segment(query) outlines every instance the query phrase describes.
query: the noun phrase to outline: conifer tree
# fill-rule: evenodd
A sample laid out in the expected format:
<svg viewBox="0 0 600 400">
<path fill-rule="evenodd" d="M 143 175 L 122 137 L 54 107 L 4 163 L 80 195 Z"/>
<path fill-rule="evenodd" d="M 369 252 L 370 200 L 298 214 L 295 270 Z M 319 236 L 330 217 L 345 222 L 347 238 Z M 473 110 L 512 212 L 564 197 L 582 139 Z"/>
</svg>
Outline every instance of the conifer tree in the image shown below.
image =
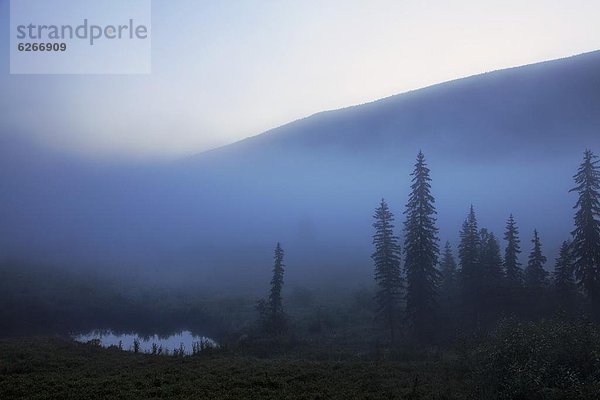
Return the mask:
<svg viewBox="0 0 600 400">
<path fill-rule="evenodd" d="M 264 303 L 258 305 L 260 313 L 262 308 L 262 313 L 266 312 L 269 316 L 267 319 L 267 329 L 273 333 L 278 334 L 283 333 L 286 329 L 286 319 L 283 311 L 282 296 L 282 290 L 284 282 L 284 264 L 283 262 L 284 252 L 279 242 L 278 241 L 274 253 L 274 265 L 270 291 L 266 308 Z"/>
<path fill-rule="evenodd" d="M 472 286 L 474 280 L 481 275 L 478 270 L 479 266 L 480 238 L 477 221 L 473 206 L 471 206 L 467 217 L 463 224 L 460 234 L 459 254 L 460 268 L 460 273 L 463 289 L 466 289 L 470 286 Z"/>
<path fill-rule="evenodd" d="M 509 288 L 517 288 L 522 286 L 523 274 L 518 257 L 521 252 L 518 228 L 512 214 L 511 214 L 507 222 L 505 234 L 504 238 L 507 242 L 507 246 L 505 252 L 504 262 L 506 282 Z"/>
<path fill-rule="evenodd" d="M 480 267 L 482 275 L 481 284 L 482 286 L 480 304 L 482 322 L 488 325 L 494 322 L 500 314 L 503 305 L 502 296 L 502 291 L 504 282 L 503 267 L 503 263 L 498 242 L 494 234 L 483 228 L 480 235 L 481 236 Z"/>
<path fill-rule="evenodd" d="M 449 297 L 453 295 L 455 291 L 456 285 L 456 263 L 453 255 L 451 246 L 448 240 L 445 245 L 440 266 L 441 278 L 440 291 L 444 296 Z"/>
<path fill-rule="evenodd" d="M 533 246 L 525 272 L 525 282 L 527 287 L 531 289 L 539 289 L 544 287 L 546 283 L 546 279 L 548 274 L 544 267 L 547 260 L 545 256 L 542 255 L 541 244 L 537 230 L 534 230 L 534 235 L 532 240 Z"/>
<path fill-rule="evenodd" d="M 456 318 L 458 294 L 458 276 L 457 267 L 450 242 L 446 241 L 440 264 L 441 281 L 439 291 L 441 323 L 445 331 L 450 332 L 454 332 L 460 322 Z"/>
<path fill-rule="evenodd" d="M 269 298 L 269 305 L 272 313 L 277 314 L 283 311 L 282 304 L 282 296 L 281 294 L 283 285 L 284 267 L 283 260 L 284 252 L 279 242 L 278 241 L 274 253 L 274 261 L 273 274 L 271 282 L 271 288 Z"/>
<path fill-rule="evenodd" d="M 555 289 L 558 293 L 567 293 L 573 291 L 575 284 L 574 279 L 573 260 L 571 246 L 572 248 L 572 242 L 567 240 L 563 242 L 555 264 L 553 275 L 553 281 Z"/>
<path fill-rule="evenodd" d="M 467 217 L 463 224 L 460 234 L 459 254 L 460 272 L 460 285 L 462 305 L 465 312 L 466 322 L 474 327 L 480 320 L 480 306 L 479 302 L 482 295 L 483 288 L 482 279 L 482 272 L 480 262 L 480 236 L 476 216 L 472 205 Z"/>
<path fill-rule="evenodd" d="M 575 228 L 572 233 L 573 237 L 572 253 L 574 260 L 575 272 L 579 283 L 584 290 L 591 302 L 592 310 L 595 315 L 600 314 L 600 172 L 597 157 L 589 149 L 584 152 L 584 159 L 574 177 L 576 185 L 570 192 L 577 192 L 579 197 L 575 206 L 576 211 L 575 218 Z"/>
<path fill-rule="evenodd" d="M 560 305 L 564 311 L 569 311 L 573 302 L 576 291 L 576 285 L 574 279 L 574 270 L 572 252 L 572 243 L 569 241 L 564 241 L 560 249 L 559 255 L 556 260 L 553 275 L 553 282 L 556 295 Z"/>
<path fill-rule="evenodd" d="M 488 232 L 484 227 L 481 231 L 481 251 L 480 255 L 481 267 L 483 269 L 484 277 L 488 287 L 493 288 L 498 288 L 501 286 L 504 275 L 503 270 L 503 261 L 500 252 L 500 246 L 493 232 Z"/>
<path fill-rule="evenodd" d="M 400 268 L 401 258 L 401 252 L 397 237 L 393 233 L 394 224 L 393 226 L 394 217 L 387 204 L 383 198 L 380 205 L 376 210 L 374 216 L 375 221 L 373 225 L 375 232 L 373 236 L 373 243 L 375 247 L 375 251 L 372 255 L 375 269 L 375 280 L 378 286 L 378 290 L 375 299 L 377 303 L 377 312 L 376 319 L 382 321 L 389 330 L 392 341 L 394 341 L 398 322 L 399 322 L 402 284 L 402 280 Z"/>
<path fill-rule="evenodd" d="M 412 177 L 411 191 L 404 213 L 406 217 L 404 224 L 404 243 L 406 282 L 406 307 L 407 319 L 413 335 L 420 340 L 428 340 L 432 338 L 433 333 L 433 322 L 436 317 L 437 305 L 436 296 L 441 274 L 436 267 L 438 260 L 439 251 L 436 222 L 435 198 L 431 195 L 430 174 L 423 153 L 419 151 Z"/>
</svg>

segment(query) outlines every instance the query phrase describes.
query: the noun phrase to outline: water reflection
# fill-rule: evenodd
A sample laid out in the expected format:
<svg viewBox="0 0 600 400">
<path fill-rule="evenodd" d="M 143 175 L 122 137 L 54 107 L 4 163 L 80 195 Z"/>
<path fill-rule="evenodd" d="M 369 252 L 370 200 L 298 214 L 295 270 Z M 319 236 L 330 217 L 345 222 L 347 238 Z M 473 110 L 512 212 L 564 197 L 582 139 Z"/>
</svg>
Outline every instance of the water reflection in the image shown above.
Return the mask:
<svg viewBox="0 0 600 400">
<path fill-rule="evenodd" d="M 213 339 L 206 337 L 192 334 L 190 331 L 186 331 L 168 336 L 161 336 L 157 335 L 149 336 L 142 336 L 135 334 L 118 334 L 111 332 L 95 331 L 90 333 L 76 336 L 73 338 L 77 341 L 85 343 L 92 341 L 104 347 L 109 347 L 113 346 L 128 351 L 135 351 L 143 353 L 162 355 L 190 355 L 206 349 L 218 347 L 218 345 Z"/>
</svg>

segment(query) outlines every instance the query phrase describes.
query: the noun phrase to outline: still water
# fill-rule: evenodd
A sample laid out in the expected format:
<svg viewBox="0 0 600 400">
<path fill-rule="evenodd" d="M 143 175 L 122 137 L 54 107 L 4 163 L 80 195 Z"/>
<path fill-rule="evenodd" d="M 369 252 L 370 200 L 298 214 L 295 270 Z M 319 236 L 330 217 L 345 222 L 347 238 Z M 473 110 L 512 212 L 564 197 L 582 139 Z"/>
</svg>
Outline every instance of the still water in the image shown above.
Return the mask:
<svg viewBox="0 0 600 400">
<path fill-rule="evenodd" d="M 99 340 L 99 344 L 103 347 L 115 346 L 127 351 L 134 351 L 134 341 L 137 340 L 139 344 L 139 352 L 145 353 L 162 354 L 170 354 L 183 351 L 183 354 L 189 355 L 204 348 L 213 348 L 218 347 L 218 344 L 210 338 L 193 334 L 187 330 L 180 333 L 167 336 L 140 336 L 136 334 L 116 334 L 112 332 L 105 332 L 95 331 L 87 334 L 74 336 L 74 340 L 85 343 L 94 340 Z"/>
</svg>

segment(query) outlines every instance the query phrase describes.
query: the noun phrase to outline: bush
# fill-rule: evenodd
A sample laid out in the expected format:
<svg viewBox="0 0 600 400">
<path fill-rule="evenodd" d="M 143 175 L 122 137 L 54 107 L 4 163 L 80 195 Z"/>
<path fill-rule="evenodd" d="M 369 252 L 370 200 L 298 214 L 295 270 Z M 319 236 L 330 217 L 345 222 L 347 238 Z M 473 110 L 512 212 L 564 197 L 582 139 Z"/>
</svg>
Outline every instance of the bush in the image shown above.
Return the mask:
<svg viewBox="0 0 600 400">
<path fill-rule="evenodd" d="M 585 322 L 547 321 L 524 323 L 504 321 L 471 353 L 470 363 L 476 390 L 481 398 L 496 399 L 595 399 L 600 391 L 600 331 L 598 326 Z"/>
</svg>

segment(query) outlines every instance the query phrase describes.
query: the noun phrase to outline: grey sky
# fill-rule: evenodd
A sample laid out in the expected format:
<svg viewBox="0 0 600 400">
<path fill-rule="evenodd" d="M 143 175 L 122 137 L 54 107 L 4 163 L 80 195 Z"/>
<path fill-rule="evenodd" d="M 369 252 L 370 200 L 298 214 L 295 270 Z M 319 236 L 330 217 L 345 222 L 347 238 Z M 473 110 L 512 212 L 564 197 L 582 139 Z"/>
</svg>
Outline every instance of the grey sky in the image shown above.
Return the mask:
<svg viewBox="0 0 600 400">
<path fill-rule="evenodd" d="M 98 157 L 171 157 L 191 154 L 240 139 L 319 111 L 358 104 L 439 82 L 483 72 L 600 49 L 600 2 L 596 0 L 417 1 L 367 1 L 345 0 L 313 1 L 233 1 L 155 0 L 152 4 L 152 74 L 121 76 L 29 76 L 8 75 L 8 0 L 0 0 L 0 21 L 5 33 L 1 44 L 4 61 L 0 81 L 0 135 L 13 132 L 52 147 Z"/>
</svg>

